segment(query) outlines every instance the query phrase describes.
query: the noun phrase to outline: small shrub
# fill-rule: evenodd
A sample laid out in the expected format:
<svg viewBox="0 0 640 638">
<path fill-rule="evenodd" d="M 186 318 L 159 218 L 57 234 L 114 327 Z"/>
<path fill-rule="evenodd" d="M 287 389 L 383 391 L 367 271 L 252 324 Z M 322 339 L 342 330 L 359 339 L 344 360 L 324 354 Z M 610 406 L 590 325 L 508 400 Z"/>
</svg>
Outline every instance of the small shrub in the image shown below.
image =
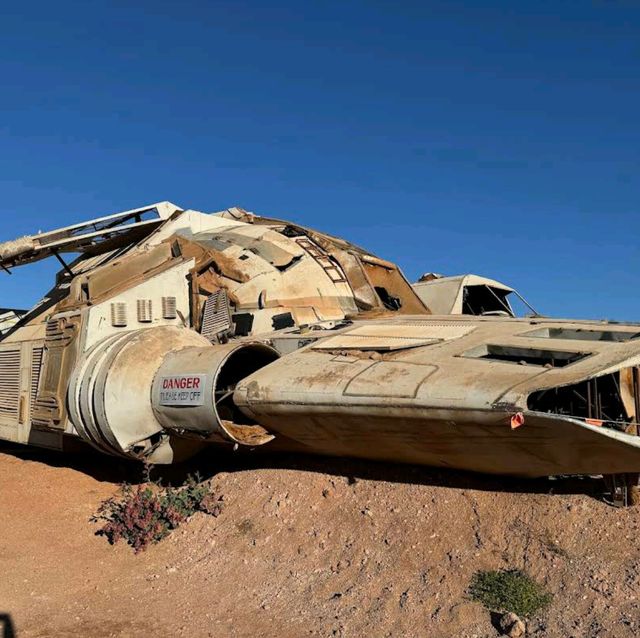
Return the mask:
<svg viewBox="0 0 640 638">
<path fill-rule="evenodd" d="M 483 604 L 488 610 L 500 612 L 512 612 L 520 616 L 529 617 L 548 606 L 553 596 L 521 570 L 501 570 L 499 571 L 477 571 L 472 578 L 469 589 L 469 593 L 472 599 Z"/>
<path fill-rule="evenodd" d="M 104 524 L 95 534 L 106 537 L 110 544 L 114 544 L 120 540 L 125 540 L 137 553 L 147 548 L 150 544 L 158 542 L 198 511 L 217 516 L 221 513 L 223 506 L 222 497 L 215 497 L 207 483 L 201 483 L 195 478 L 190 476 L 182 487 L 164 487 L 158 482 L 136 487 L 126 484 L 122 486 L 119 494 L 102 502 L 91 521 Z"/>
</svg>

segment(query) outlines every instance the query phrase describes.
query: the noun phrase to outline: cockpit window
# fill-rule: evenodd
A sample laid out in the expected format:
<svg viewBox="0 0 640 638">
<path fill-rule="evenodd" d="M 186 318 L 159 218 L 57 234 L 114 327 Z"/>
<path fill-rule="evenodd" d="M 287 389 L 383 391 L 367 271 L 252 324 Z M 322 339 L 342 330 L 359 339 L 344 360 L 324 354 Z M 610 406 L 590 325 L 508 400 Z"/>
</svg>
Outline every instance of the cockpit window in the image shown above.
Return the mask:
<svg viewBox="0 0 640 638">
<path fill-rule="evenodd" d="M 464 286 L 463 297 L 462 314 L 473 315 L 515 316 L 507 298 L 510 291 L 483 285 Z"/>
</svg>

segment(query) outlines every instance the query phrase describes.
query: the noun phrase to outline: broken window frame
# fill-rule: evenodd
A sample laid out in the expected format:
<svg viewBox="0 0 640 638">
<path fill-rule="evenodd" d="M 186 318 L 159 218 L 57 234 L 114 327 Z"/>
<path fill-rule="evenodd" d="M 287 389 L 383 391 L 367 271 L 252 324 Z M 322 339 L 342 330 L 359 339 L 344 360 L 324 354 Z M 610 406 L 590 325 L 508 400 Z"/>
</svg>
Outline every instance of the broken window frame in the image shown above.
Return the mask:
<svg viewBox="0 0 640 638">
<path fill-rule="evenodd" d="M 592 377 L 567 385 L 547 388 L 530 393 L 527 399 L 528 410 L 580 419 L 590 424 L 637 435 L 639 434 L 638 415 L 640 411 L 640 370 L 636 367 L 631 368 L 632 375 L 633 413 L 627 408 L 621 391 L 622 385 L 621 370 L 601 376 Z"/>
</svg>

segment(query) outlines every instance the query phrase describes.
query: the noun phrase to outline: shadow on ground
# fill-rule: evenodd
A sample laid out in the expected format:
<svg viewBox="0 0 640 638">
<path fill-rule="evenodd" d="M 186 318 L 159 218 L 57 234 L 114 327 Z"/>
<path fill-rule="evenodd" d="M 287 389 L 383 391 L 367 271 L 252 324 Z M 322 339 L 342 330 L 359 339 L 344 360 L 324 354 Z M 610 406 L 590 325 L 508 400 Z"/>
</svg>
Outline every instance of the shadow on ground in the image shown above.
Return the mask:
<svg viewBox="0 0 640 638">
<path fill-rule="evenodd" d="M 5 613 L 0 613 L 0 638 L 15 638 L 16 635 L 14 626 L 10 615 Z"/>
<path fill-rule="evenodd" d="M 302 453 L 230 452 L 209 448 L 187 462 L 169 466 L 156 466 L 151 469 L 151 478 L 175 485 L 181 484 L 188 475 L 198 474 L 201 479 L 210 479 L 223 472 L 230 473 L 261 469 L 285 469 L 319 473 L 345 478 L 352 484 L 359 480 L 380 481 L 403 484 L 417 484 L 442 487 L 497 492 L 532 494 L 583 494 L 602 501 L 605 489 L 600 477 L 574 476 L 531 479 L 505 476 L 495 476 L 450 469 L 388 463 L 346 458 L 320 457 Z M 65 453 L 1 442 L 0 452 L 56 467 L 66 467 L 87 474 L 102 482 L 139 484 L 146 480 L 145 469 L 140 463 L 100 454 L 87 446 Z"/>
</svg>

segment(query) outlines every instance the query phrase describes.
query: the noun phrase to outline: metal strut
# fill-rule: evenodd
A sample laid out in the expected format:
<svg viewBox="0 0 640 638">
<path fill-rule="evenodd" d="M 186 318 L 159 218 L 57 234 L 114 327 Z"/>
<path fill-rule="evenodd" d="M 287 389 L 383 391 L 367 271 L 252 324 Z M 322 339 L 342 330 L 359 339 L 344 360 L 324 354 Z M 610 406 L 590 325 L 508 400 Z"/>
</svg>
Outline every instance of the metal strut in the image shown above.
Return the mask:
<svg viewBox="0 0 640 638">
<path fill-rule="evenodd" d="M 52 250 L 52 253 L 54 256 L 59 262 L 63 267 L 66 272 L 72 277 L 74 277 L 74 273 L 73 271 L 65 261 L 59 254 L 57 250 Z"/>
</svg>

